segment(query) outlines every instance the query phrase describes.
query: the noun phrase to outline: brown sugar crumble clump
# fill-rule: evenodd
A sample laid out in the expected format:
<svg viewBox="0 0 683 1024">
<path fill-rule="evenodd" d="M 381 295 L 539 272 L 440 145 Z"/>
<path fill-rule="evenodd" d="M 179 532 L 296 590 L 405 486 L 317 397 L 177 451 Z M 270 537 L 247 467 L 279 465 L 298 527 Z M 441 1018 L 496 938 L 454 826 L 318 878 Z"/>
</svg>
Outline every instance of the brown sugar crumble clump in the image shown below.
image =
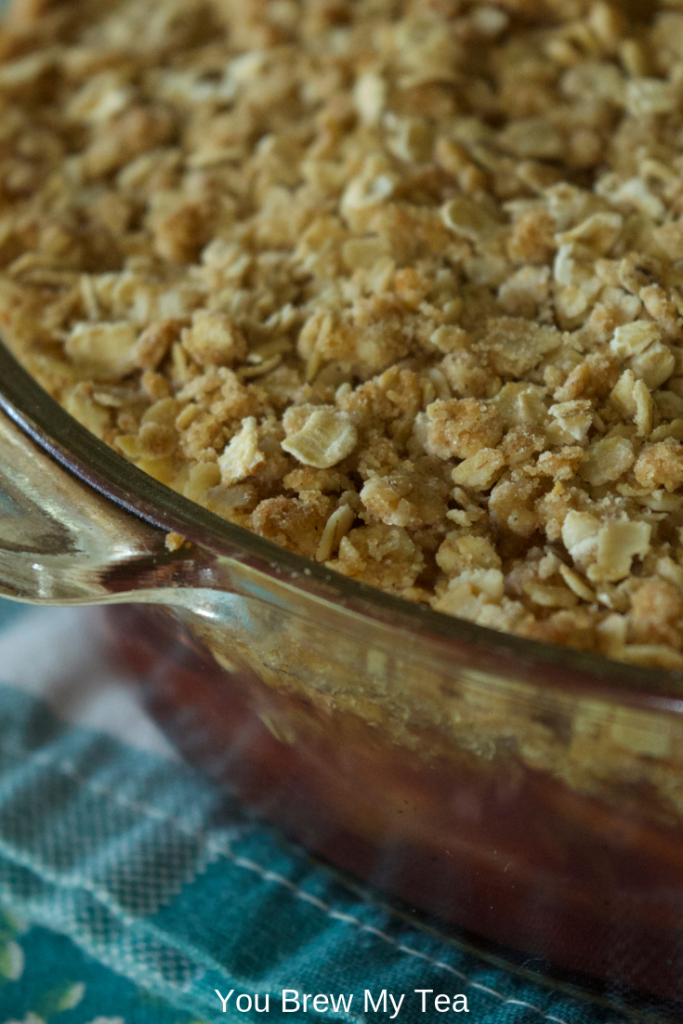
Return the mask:
<svg viewBox="0 0 683 1024">
<path fill-rule="evenodd" d="M 683 9 L 671 0 L 496 0 L 16 0 L 0 37 L 0 322 L 3 336 L 39 381 L 84 425 L 148 473 L 219 515 L 350 577 L 476 623 L 641 664 L 683 669 Z"/>
</svg>

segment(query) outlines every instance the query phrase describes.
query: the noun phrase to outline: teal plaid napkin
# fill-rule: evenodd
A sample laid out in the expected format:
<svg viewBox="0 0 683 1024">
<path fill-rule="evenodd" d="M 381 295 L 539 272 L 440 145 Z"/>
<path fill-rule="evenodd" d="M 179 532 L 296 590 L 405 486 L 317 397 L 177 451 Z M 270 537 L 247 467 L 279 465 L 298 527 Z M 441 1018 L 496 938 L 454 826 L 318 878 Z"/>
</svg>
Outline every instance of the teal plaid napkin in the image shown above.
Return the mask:
<svg viewBox="0 0 683 1024">
<path fill-rule="evenodd" d="M 192 1021 L 301 1022 L 391 1020 L 393 1009 L 364 1007 L 366 989 L 377 1002 L 382 991 L 405 998 L 395 1019 L 401 1024 L 456 1018 L 486 1024 L 620 1024 L 618 1014 L 534 985 L 482 962 L 434 931 L 413 926 L 289 844 L 186 766 L 127 746 L 115 739 L 58 721 L 40 701 L 15 688 L 0 685 L 0 903 L 6 910 L 0 921 L 0 1022 L 79 1024 L 188 1024 Z M 295 995 L 284 1013 L 281 991 L 334 995 L 337 1009 L 321 1000 L 297 1011 Z M 465 996 L 469 1013 L 436 1013 L 431 999 L 439 993 Z M 423 1014 L 417 989 L 432 989 Z"/>
</svg>

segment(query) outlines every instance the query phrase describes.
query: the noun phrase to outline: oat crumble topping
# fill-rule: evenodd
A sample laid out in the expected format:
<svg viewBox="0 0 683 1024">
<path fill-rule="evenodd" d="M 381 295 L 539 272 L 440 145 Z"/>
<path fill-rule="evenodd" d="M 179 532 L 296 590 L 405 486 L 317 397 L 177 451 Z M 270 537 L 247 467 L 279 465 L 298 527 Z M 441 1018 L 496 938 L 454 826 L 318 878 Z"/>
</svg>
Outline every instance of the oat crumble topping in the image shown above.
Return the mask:
<svg viewBox="0 0 683 1024">
<path fill-rule="evenodd" d="M 79 421 L 148 473 L 218 514 L 350 577 L 480 624 L 645 665 L 683 669 L 683 0 L 496 0 L 16 0 L 0 38 L 0 322 L 4 337 L 34 375 Z"/>
</svg>

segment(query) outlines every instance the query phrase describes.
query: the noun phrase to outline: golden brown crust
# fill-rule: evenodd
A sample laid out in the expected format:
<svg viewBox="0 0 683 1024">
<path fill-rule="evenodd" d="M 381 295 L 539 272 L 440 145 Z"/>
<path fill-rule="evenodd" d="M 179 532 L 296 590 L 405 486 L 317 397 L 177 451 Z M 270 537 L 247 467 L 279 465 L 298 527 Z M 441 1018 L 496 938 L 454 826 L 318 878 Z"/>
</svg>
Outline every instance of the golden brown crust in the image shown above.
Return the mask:
<svg viewBox="0 0 683 1024">
<path fill-rule="evenodd" d="M 33 26 L 46 14 L 58 6 L 59 0 L 11 0 L 7 8 L 5 22 L 10 29 L 26 29 Z"/>
<path fill-rule="evenodd" d="M 0 325 L 27 365 L 74 416 L 152 475 L 227 518 L 352 577 L 479 623 L 642 663 L 683 667 L 683 157 L 683 15 L 669 4 L 575 0 L 433 0 L 246 3 L 235 0 L 106 0 L 86 7 L 74 0 L 16 0 L 0 49 Z"/>
</svg>

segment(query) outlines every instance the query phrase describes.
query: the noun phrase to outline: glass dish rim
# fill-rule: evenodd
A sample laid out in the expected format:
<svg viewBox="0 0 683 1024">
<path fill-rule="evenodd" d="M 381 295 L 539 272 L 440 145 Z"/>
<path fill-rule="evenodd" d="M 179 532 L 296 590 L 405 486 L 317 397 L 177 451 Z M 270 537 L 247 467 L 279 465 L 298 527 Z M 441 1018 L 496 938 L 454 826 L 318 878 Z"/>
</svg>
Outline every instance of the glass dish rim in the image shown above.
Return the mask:
<svg viewBox="0 0 683 1024">
<path fill-rule="evenodd" d="M 565 680 L 574 676 L 581 689 L 596 689 L 611 699 L 636 697 L 654 710 L 683 711 L 683 671 L 631 665 L 588 652 L 526 638 L 475 624 L 404 599 L 328 569 L 323 565 L 284 548 L 222 518 L 146 474 L 91 433 L 59 405 L 14 356 L 0 334 L 0 407 L 13 422 L 68 470 L 116 505 L 158 528 L 175 531 L 199 547 L 246 564 L 275 579 L 412 637 L 450 649 L 455 654 L 465 648 L 487 654 L 487 660 L 501 658 L 499 675 L 513 677 L 510 666 L 545 668 Z"/>
</svg>

